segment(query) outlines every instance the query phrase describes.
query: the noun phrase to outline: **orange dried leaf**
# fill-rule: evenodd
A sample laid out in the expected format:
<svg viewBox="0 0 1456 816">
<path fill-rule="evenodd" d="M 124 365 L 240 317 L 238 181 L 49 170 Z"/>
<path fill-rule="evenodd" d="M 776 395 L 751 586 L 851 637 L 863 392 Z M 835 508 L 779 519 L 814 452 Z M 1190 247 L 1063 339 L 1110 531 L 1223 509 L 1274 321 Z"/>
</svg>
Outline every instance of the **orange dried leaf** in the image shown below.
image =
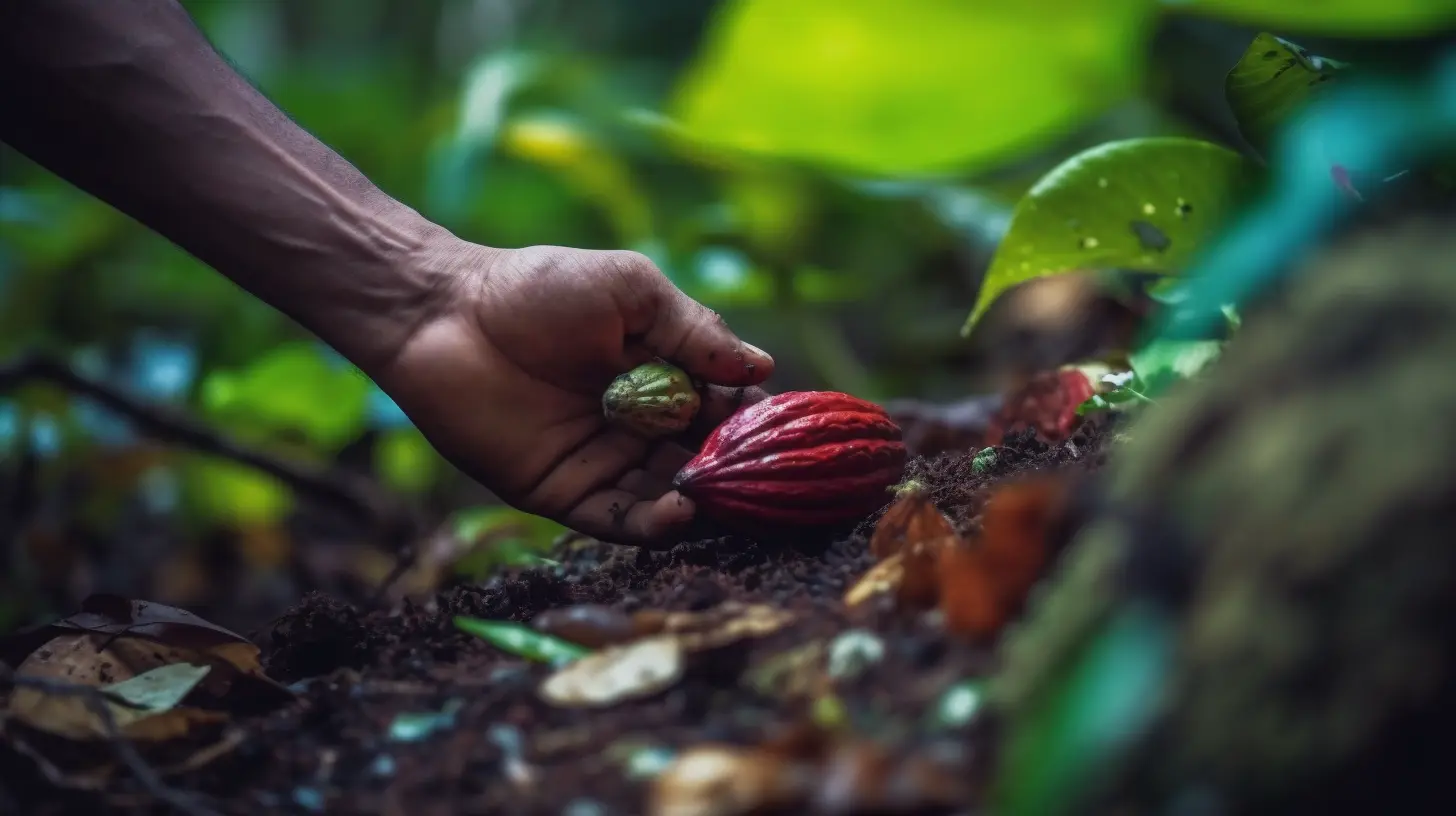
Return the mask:
<svg viewBox="0 0 1456 816">
<path fill-rule="evenodd" d="M 950 520 L 939 510 L 922 490 L 913 489 L 905 492 L 894 502 L 877 523 L 871 538 L 870 547 L 871 554 L 877 559 L 883 559 L 902 551 L 907 545 L 956 535 Z"/>
<path fill-rule="evenodd" d="M 939 558 L 942 551 L 960 546 L 961 540 L 953 534 L 929 540 L 910 543 L 901 553 L 904 565 L 902 578 L 897 590 L 897 599 L 904 606 L 910 608 L 929 608 L 935 605 L 940 595 L 939 570 Z"/>
<path fill-rule="evenodd" d="M 944 549 L 939 558 L 940 605 L 947 631 L 980 639 L 990 638 L 1007 622 L 1000 589 L 994 575 L 988 566 L 983 551 L 966 547 Z"/>
<path fill-rule="evenodd" d="M 1063 507 L 1067 492 L 1065 483 L 1061 479 L 1041 478 L 1002 486 L 993 493 L 982 514 L 982 532 L 978 543 L 1006 598 L 1019 597 L 1029 590 L 1038 578 L 1048 559 L 1051 532 Z"/>
</svg>

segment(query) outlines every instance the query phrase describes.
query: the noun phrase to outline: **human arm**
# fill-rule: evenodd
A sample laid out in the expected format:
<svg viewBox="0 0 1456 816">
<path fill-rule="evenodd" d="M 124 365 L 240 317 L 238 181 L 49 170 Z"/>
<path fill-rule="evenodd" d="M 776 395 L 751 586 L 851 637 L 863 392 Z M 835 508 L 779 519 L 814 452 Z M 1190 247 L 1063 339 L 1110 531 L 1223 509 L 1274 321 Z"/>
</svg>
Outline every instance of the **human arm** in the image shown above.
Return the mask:
<svg viewBox="0 0 1456 816">
<path fill-rule="evenodd" d="M 660 539 L 692 515 L 692 504 L 666 490 L 666 477 L 687 455 L 675 443 L 650 443 L 604 425 L 599 395 L 613 376 L 655 355 L 668 358 L 712 384 L 751 387 L 772 372 L 772 358 L 740 342 L 710 311 L 688 298 L 640 254 L 540 247 L 504 251 L 461 240 L 381 191 L 334 152 L 297 126 L 227 65 L 174 0 L 14 0 L 0 7 L 0 138 L 63 177 L 139 220 L 292 318 L 349 358 L 395 399 L 443 454 L 512 503 L 607 539 L 640 542 Z M 709 421 L 729 405 L 719 391 L 705 412 Z"/>
</svg>

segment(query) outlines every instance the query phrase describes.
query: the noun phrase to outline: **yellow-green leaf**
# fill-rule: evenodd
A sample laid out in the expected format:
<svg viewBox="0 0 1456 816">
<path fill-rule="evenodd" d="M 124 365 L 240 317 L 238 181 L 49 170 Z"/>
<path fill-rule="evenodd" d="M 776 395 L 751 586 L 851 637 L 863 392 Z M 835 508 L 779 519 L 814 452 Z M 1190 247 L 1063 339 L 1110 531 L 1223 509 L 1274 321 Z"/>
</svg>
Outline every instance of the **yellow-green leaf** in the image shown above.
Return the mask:
<svg viewBox="0 0 1456 816">
<path fill-rule="evenodd" d="M 438 479 L 441 472 L 442 459 L 420 432 L 411 426 L 390 431 L 381 435 L 374 450 L 375 466 L 384 482 L 392 488 L 407 493 L 421 493 L 432 487 Z"/>
<path fill-rule="evenodd" d="M 1236 23 L 1298 33 L 1348 37 L 1368 37 L 1377 38 L 1434 33 L 1456 24 L 1456 0 L 1322 0 L 1318 2 L 1279 2 L 1275 0 L 1164 0 L 1165 5 L 1177 10 L 1213 16 Z"/>
<path fill-rule="evenodd" d="M 1239 198 L 1255 167 L 1239 154 L 1209 142 L 1178 137 L 1157 137 L 1108 142 L 1076 155 L 1050 171 L 1017 204 L 1009 230 L 998 247 L 969 318 L 962 331 L 965 336 L 1002 292 L 1027 280 L 1076 270 L 1119 269 L 1172 273 L 1184 266 Z"/>
<path fill-rule="evenodd" d="M 1128 96 L 1137 87 L 1143 68 L 1144 40 L 1157 5 L 1149 0 L 1024 0 L 1018 3 L 975 3 L 953 0 L 734 0 L 722 9 L 697 60 L 676 90 L 669 112 L 681 125 L 677 135 L 715 149 L 753 156 L 804 161 L 870 174 L 935 174 L 987 166 L 1051 141 Z"/>
<path fill-rule="evenodd" d="M 1225 79 L 1225 94 L 1243 137 L 1260 152 L 1266 152 L 1274 133 L 1313 96 L 1324 88 L 1347 66 L 1343 63 L 1311 54 L 1300 46 L 1265 32 L 1257 36 Z"/>
<path fill-rule="evenodd" d="M 319 447 L 333 451 L 356 437 L 363 430 L 368 410 L 369 380 L 350 366 L 327 359 L 321 347 L 308 341 L 283 344 L 240 371 L 213 371 L 202 383 L 202 400 L 209 417 L 231 430 L 250 436 L 285 431 L 297 432 Z"/>
<path fill-rule="evenodd" d="M 293 508 L 294 495 L 290 488 L 277 479 L 248 466 L 225 460 L 204 456 L 197 456 L 186 463 L 184 484 L 190 510 L 202 520 L 242 526 L 277 522 Z"/>
</svg>

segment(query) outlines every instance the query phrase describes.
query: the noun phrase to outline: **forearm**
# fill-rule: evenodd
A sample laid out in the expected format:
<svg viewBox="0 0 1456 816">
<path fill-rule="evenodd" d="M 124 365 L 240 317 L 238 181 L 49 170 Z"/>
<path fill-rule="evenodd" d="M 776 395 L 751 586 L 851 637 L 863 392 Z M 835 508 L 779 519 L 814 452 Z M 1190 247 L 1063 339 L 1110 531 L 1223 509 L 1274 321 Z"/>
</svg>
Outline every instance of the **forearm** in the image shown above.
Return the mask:
<svg viewBox="0 0 1456 816">
<path fill-rule="evenodd" d="M 82 188 L 131 215 L 296 320 L 350 357 L 377 358 L 406 335 L 440 287 L 428 259 L 431 245 L 449 236 L 375 187 L 352 166 L 292 122 L 225 64 L 175 0 L 8 0 L 0 10 L 0 139 Z"/>
</svg>

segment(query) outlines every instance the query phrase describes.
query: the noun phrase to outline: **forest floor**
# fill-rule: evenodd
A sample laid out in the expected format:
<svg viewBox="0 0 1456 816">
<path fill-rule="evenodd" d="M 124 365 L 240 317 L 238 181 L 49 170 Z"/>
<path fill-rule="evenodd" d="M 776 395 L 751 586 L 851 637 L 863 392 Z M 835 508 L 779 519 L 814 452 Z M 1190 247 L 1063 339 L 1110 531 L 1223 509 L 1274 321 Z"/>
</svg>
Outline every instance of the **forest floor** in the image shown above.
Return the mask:
<svg viewBox="0 0 1456 816">
<path fill-rule="evenodd" d="M 949 634 L 935 613 L 898 611 L 883 603 L 847 608 L 842 596 L 875 563 L 867 548 L 875 517 L 844 538 L 769 546 L 734 537 L 683 543 L 663 552 L 580 541 L 550 555 L 562 566 L 512 570 L 482 586 L 453 586 L 426 602 L 367 613 L 321 593 L 311 593 L 268 628 L 252 633 L 268 675 L 296 691 L 296 700 L 266 713 L 232 719 L 230 750 L 198 769 L 166 778 L 167 787 L 193 795 L 196 813 L 463 814 L 529 813 L 600 816 L 648 813 L 653 778 L 676 753 L 704 744 L 741 746 L 757 758 L 726 777 L 716 795 L 771 801 L 785 768 L 812 754 L 819 756 L 811 804 L 785 799 L 787 813 L 857 813 L 877 799 L 895 813 L 968 812 L 984 789 L 989 734 L 977 712 L 976 679 L 985 676 L 994 652 Z M 766 636 L 741 640 L 690 662 L 682 679 L 658 694 L 601 708 L 561 708 L 541 699 L 537 686 L 554 671 L 549 664 L 527 661 L 455 628 L 454 615 L 527 622 L 545 610 L 588 603 L 635 610 L 701 611 L 729 601 L 768 605 L 794 613 L 792 623 Z M 1106 423 L 1089 421 L 1067 442 L 1049 446 L 1027 431 L 1005 439 L 994 465 L 976 472 L 973 447 L 912 460 L 908 470 L 963 535 L 974 531 L 989 487 L 1032 471 L 1100 468 L 1105 458 Z M 96 795 L 65 792 L 44 783 L 23 757 L 0 751 L 0 775 L 37 781 L 5 786 L 21 813 L 37 816 L 98 810 Z M 103 812 L 165 812 L 153 794 L 132 784 L 130 799 L 111 795 Z M 826 749 L 821 725 L 827 718 L 851 735 Z M 721 812 L 697 806 L 689 774 L 680 810 L 681 814 Z M 803 673 L 830 674 L 828 682 L 804 683 Z"/>
</svg>

